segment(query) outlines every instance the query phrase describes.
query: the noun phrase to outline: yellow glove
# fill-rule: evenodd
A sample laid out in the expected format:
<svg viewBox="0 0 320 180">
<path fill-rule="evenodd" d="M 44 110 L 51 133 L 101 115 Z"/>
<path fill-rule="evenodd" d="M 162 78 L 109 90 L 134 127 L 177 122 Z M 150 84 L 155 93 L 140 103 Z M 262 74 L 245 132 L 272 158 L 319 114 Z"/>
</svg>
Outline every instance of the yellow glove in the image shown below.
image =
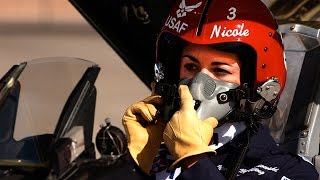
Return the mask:
<svg viewBox="0 0 320 180">
<path fill-rule="evenodd" d="M 185 158 L 195 155 L 202 154 L 208 152 L 215 152 L 214 150 L 208 147 L 209 144 L 213 135 L 213 129 L 217 126 L 218 122 L 215 118 L 211 117 L 203 120 L 198 119 L 196 112 L 194 109 L 194 102 L 191 94 L 187 85 L 179 85 L 179 93 L 181 100 L 181 105 L 180 110 L 176 112 L 167 124 L 165 130 L 163 136 L 164 141 L 169 151 L 175 160 L 175 161 L 170 167 L 171 171 L 179 162 Z"/>
<path fill-rule="evenodd" d="M 130 106 L 126 111 L 124 115 L 122 120 L 128 141 L 128 147 L 130 154 L 142 171 L 148 174 L 152 166 L 153 161 L 158 152 L 158 150 L 162 141 L 162 136 L 165 126 L 165 124 L 160 121 L 154 122 L 157 110 L 154 105 L 158 105 L 162 104 L 162 100 L 160 96 L 153 95 L 137 103 Z"/>
</svg>

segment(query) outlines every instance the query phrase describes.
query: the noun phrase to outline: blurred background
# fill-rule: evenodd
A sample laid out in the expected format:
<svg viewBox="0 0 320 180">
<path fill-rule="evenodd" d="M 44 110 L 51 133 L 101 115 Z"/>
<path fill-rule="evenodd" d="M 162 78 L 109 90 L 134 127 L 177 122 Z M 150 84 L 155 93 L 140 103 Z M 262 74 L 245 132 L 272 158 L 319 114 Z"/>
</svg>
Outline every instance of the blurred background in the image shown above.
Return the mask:
<svg viewBox="0 0 320 180">
<path fill-rule="evenodd" d="M 25 61 L 37 58 L 57 56 L 75 57 L 93 61 L 99 65 L 101 69 L 96 85 L 98 91 L 95 120 L 95 132 L 99 129 L 100 124 L 103 123 L 105 118 L 111 118 L 111 123 L 123 129 L 121 123 L 121 119 L 124 112 L 129 105 L 143 98 L 149 94 L 149 90 L 110 47 L 93 28 L 89 25 L 72 5 L 66 0 L 1 0 L 0 7 L 1 14 L 0 17 L 0 76 L 4 75 L 12 65 Z"/>
<path fill-rule="evenodd" d="M 80 14 L 67 0 L 1 0 L 0 7 L 0 77 L 13 65 L 25 61 L 37 58 L 57 56 L 61 56 L 81 58 L 95 62 L 102 68 L 96 84 L 98 92 L 95 119 L 95 131 L 99 130 L 99 125 L 103 123 L 105 118 L 111 118 L 111 123 L 123 130 L 121 123 L 122 116 L 127 107 L 133 103 L 144 98 L 150 93 L 145 83 L 136 75 L 140 70 L 133 72 L 100 35 Z M 278 21 L 315 20 L 319 20 L 320 5 L 319 0 L 263 0 L 266 5 L 269 6 L 276 16 Z M 153 63 L 153 59 L 149 60 Z M 157 1 L 154 1 L 155 6 Z M 107 0 L 105 2 L 112 2 Z"/>
</svg>

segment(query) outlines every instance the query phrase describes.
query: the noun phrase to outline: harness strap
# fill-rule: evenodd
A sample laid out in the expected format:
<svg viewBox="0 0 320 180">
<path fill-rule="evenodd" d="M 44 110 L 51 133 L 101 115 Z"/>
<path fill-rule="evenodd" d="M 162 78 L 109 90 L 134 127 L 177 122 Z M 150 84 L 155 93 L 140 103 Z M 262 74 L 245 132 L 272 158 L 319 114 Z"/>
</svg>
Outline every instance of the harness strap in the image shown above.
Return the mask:
<svg viewBox="0 0 320 180">
<path fill-rule="evenodd" d="M 228 154 L 224 162 L 224 165 L 227 169 L 225 174 L 225 178 L 229 180 L 234 180 L 236 177 L 240 167 L 248 150 L 248 149 L 252 135 L 258 131 L 258 126 L 257 121 L 254 116 L 247 116 L 246 119 L 247 128 L 243 134 L 239 136 L 236 143 L 232 145 L 232 147 L 228 153 Z"/>
</svg>

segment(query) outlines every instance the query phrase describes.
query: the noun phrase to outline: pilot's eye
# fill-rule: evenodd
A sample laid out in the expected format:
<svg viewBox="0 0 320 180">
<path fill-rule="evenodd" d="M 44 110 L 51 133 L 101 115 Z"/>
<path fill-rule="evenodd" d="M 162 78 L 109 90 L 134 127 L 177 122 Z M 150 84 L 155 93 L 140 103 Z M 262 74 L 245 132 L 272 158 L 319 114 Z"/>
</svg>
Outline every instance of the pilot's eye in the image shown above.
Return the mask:
<svg viewBox="0 0 320 180">
<path fill-rule="evenodd" d="M 213 70 L 211 71 L 214 75 L 215 73 L 215 76 L 223 76 L 231 74 L 230 72 L 222 68 L 220 68 L 216 67 L 218 68 L 213 68 Z"/>
<path fill-rule="evenodd" d="M 200 68 L 194 63 L 186 63 L 183 67 L 187 70 L 191 72 L 201 71 L 200 70 Z"/>
</svg>

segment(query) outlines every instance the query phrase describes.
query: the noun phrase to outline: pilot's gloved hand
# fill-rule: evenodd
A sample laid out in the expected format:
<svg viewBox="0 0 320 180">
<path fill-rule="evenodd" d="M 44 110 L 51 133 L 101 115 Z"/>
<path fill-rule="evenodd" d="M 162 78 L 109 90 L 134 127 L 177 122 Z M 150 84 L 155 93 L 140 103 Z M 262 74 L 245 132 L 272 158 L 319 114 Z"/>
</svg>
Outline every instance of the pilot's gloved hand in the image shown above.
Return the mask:
<svg viewBox="0 0 320 180">
<path fill-rule="evenodd" d="M 210 152 L 214 153 L 215 151 L 208 147 L 213 135 L 213 129 L 217 126 L 218 122 L 215 118 L 211 117 L 204 120 L 198 119 L 196 112 L 194 109 L 194 102 L 191 94 L 187 85 L 179 85 L 179 93 L 181 100 L 181 105 L 180 110 L 176 112 L 167 124 L 163 134 L 163 138 L 165 143 L 171 154 L 176 161 L 170 166 L 170 170 L 182 164 L 178 164 L 182 160 L 188 157 L 201 154 Z"/>
<path fill-rule="evenodd" d="M 124 115 L 122 120 L 128 141 L 128 147 L 130 154 L 142 171 L 148 174 L 152 166 L 153 161 L 159 150 L 160 144 L 163 140 L 162 136 L 165 126 L 165 124 L 161 121 L 154 122 L 157 111 L 155 105 L 160 105 L 163 103 L 161 97 L 152 93 L 153 95 L 141 101 L 130 106 L 126 111 Z M 152 89 L 154 89 L 154 85 L 152 85 Z"/>
</svg>

